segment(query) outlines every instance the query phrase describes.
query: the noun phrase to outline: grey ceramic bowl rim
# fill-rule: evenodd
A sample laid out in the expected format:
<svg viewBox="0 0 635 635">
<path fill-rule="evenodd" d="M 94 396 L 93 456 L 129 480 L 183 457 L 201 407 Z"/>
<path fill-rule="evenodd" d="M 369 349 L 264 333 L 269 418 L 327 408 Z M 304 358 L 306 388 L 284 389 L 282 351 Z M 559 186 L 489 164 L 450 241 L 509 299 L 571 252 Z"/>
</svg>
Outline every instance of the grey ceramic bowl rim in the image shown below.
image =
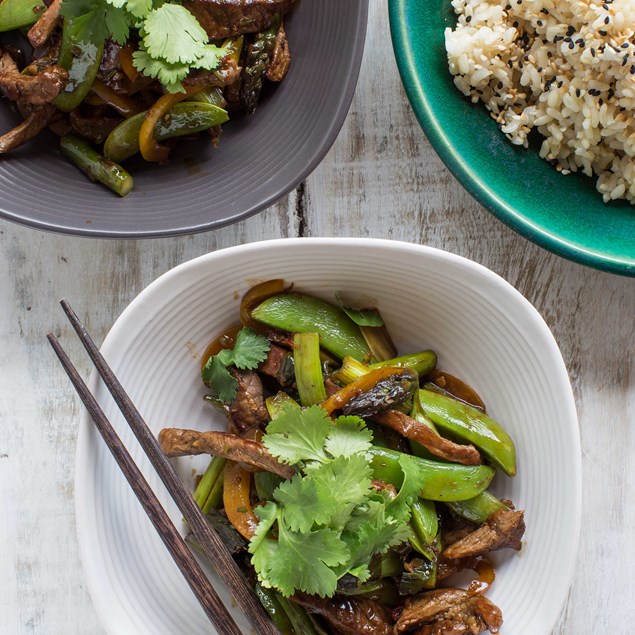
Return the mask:
<svg viewBox="0 0 635 635">
<path fill-rule="evenodd" d="M 391 35 L 399 72 L 409 100 L 417 119 L 427 138 L 443 162 L 472 196 L 498 219 L 529 240 L 550 251 L 575 262 L 597 269 L 627 276 L 635 276 L 635 269 L 631 261 L 593 252 L 572 244 L 553 233 L 548 231 L 521 214 L 487 186 L 455 150 L 445 135 L 437 119 L 416 71 L 416 65 L 408 41 L 408 26 L 406 12 L 408 0 L 391 0 L 389 4 Z"/>
<path fill-rule="evenodd" d="M 35 229 L 61 234 L 92 238 L 123 239 L 163 238 L 173 236 L 190 235 L 224 227 L 248 218 L 269 207 L 294 190 L 316 169 L 334 143 L 344 123 L 351 105 L 356 87 L 363 56 L 367 28 L 369 8 L 368 2 L 362 0 L 359 4 L 359 17 L 353 37 L 359 44 L 353 51 L 350 76 L 340 95 L 330 126 L 325 131 L 320 144 L 314 148 L 313 155 L 311 159 L 298 174 L 295 179 L 273 190 L 270 194 L 241 212 L 222 219 L 194 225 L 186 225 L 177 229 L 144 231 L 100 230 L 92 230 L 88 228 L 68 228 L 64 226 L 40 221 L 17 214 L 3 208 L 0 200 L 0 217 L 15 223 Z"/>
</svg>

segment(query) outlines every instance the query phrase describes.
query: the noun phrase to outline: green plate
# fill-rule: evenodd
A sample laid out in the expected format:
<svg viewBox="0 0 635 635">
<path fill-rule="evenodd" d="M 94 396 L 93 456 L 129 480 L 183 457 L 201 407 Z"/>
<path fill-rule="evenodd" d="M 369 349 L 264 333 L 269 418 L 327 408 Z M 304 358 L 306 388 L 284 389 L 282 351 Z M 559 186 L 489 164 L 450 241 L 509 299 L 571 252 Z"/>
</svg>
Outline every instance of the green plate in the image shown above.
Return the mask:
<svg viewBox="0 0 635 635">
<path fill-rule="evenodd" d="M 401 76 L 409 99 L 419 122 L 430 142 L 451 171 L 471 194 L 497 217 L 526 238 L 557 254 L 586 265 L 619 274 L 635 276 L 635 207 L 623 201 L 604 204 L 591 179 L 579 174 L 564 176 L 539 157 L 536 150 L 514 147 L 500 131 L 483 106 L 471 104 L 455 87 L 447 66 L 444 44 L 444 29 L 456 23 L 450 0 L 390 0 L 389 10 L 393 44 Z"/>
</svg>

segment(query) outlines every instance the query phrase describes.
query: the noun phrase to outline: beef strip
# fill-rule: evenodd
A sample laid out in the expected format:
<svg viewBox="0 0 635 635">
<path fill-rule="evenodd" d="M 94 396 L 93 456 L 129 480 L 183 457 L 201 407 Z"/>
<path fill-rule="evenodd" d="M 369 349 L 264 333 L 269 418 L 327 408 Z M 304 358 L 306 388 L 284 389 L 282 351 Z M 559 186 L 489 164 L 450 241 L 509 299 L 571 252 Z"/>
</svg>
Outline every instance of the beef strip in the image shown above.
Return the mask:
<svg viewBox="0 0 635 635">
<path fill-rule="evenodd" d="M 41 71 L 34 75 L 25 75 L 20 73 L 8 52 L 1 52 L 0 57 L 0 93 L 13 101 L 22 100 L 32 105 L 37 106 L 48 104 L 56 98 L 63 88 L 68 77 L 67 71 L 61 67 L 56 65 L 45 66 Z"/>
<path fill-rule="evenodd" d="M 228 433 L 211 431 L 205 432 L 183 429 L 165 428 L 159 433 L 159 441 L 165 454 L 170 458 L 191 455 L 209 454 L 222 457 L 251 466 L 259 470 L 267 471 L 285 478 L 290 478 L 295 474 L 295 470 L 290 466 L 279 463 L 268 451 L 263 444 Z"/>
<path fill-rule="evenodd" d="M 282 386 L 292 385 L 295 378 L 294 374 L 293 357 L 289 351 L 272 344 L 268 352 L 266 360 L 260 364 L 258 371 L 263 374 L 273 378 Z"/>
<path fill-rule="evenodd" d="M 427 426 L 396 410 L 391 410 L 375 416 L 374 420 L 394 430 L 405 437 L 421 444 L 433 454 L 447 460 L 467 465 L 480 465 L 480 455 L 477 449 L 470 445 L 461 445 L 444 438 Z"/>
<path fill-rule="evenodd" d="M 20 146 L 38 135 L 49 123 L 58 112 L 51 104 L 33 108 L 31 113 L 24 122 L 5 134 L 0 136 L 0 154 L 6 153 Z"/>
<path fill-rule="evenodd" d="M 471 558 L 482 555 L 488 552 L 508 548 L 519 550 L 521 546 L 521 539 L 525 531 L 524 512 L 502 509 L 493 513 L 484 524 L 474 531 L 454 542 L 444 549 L 443 557 L 450 560 L 456 559 Z"/>
<path fill-rule="evenodd" d="M 500 609 L 484 596 L 477 594 L 471 595 L 466 591 L 455 587 L 430 591 L 407 599 L 394 629 L 396 635 L 412 630 L 413 635 L 477 635 L 487 630 L 494 634 L 498 633 L 503 621 Z"/>
<path fill-rule="evenodd" d="M 44 45 L 48 40 L 57 26 L 61 23 L 61 16 L 60 12 L 62 4 L 62 0 L 54 0 L 50 6 L 46 10 L 28 32 L 27 36 L 33 48 L 38 48 Z"/>
<path fill-rule="evenodd" d="M 302 606 L 309 612 L 322 616 L 332 628 L 342 635 L 393 635 L 391 616 L 386 608 L 374 601 L 359 597 L 334 596 L 333 598 L 323 598 L 299 593 L 292 597 L 293 601 Z"/>
<path fill-rule="evenodd" d="M 230 85 L 239 79 L 241 70 L 233 59 L 229 58 L 225 58 L 218 69 L 213 71 L 201 70 L 192 71 L 183 81 L 183 85 L 188 88 L 201 86 L 202 87 L 217 87 L 222 88 Z"/>
<path fill-rule="evenodd" d="M 295 0 L 185 0 L 183 4 L 189 11 L 193 13 L 212 40 L 226 38 L 248 33 L 260 32 L 269 28 L 274 21 L 276 14 L 283 15 L 292 8 Z"/>
<path fill-rule="evenodd" d="M 72 128 L 82 137 L 100 145 L 104 142 L 110 133 L 122 120 L 121 118 L 101 117 L 84 117 L 76 110 L 69 114 L 69 120 Z"/>
<path fill-rule="evenodd" d="M 266 76 L 270 81 L 279 82 L 283 80 L 287 73 L 290 65 L 291 57 L 285 29 L 282 23 L 278 30 L 272 56 L 271 62 L 266 72 Z"/>
<path fill-rule="evenodd" d="M 231 422 L 239 431 L 243 432 L 250 428 L 266 424 L 269 420 L 268 412 L 265 403 L 263 385 L 257 373 L 252 371 L 234 369 L 232 373 L 238 383 L 238 387 L 235 399 L 228 407 L 228 416 Z"/>
</svg>

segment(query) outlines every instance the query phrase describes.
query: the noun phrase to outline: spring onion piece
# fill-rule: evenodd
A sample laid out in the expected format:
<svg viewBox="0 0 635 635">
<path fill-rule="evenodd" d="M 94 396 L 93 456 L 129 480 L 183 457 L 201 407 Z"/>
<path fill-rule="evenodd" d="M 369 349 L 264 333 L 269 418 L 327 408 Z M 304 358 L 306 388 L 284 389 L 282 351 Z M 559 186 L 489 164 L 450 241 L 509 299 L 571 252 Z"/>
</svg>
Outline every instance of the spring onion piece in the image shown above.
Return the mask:
<svg viewBox="0 0 635 635">
<path fill-rule="evenodd" d="M 35 23 L 46 8 L 45 4 L 40 0 L 0 0 L 0 32 L 4 32 L 29 26 Z"/>
<path fill-rule="evenodd" d="M 280 595 L 281 594 L 275 594 L 280 605 L 285 612 L 292 625 L 293 631 L 296 635 L 327 635 L 325 631 L 315 623 L 305 609 Z"/>
<path fill-rule="evenodd" d="M 377 327 L 369 326 L 359 326 L 360 330 L 366 342 L 372 353 L 374 359 L 380 362 L 392 359 L 397 355 L 397 349 L 392 340 L 386 326 L 382 325 Z"/>
<path fill-rule="evenodd" d="M 292 625 L 290 620 L 279 601 L 280 595 L 272 589 L 264 587 L 257 581 L 256 581 L 254 590 L 263 607 L 279 631 L 281 635 L 296 635 L 296 632 Z"/>
<path fill-rule="evenodd" d="M 212 458 L 211 462 L 197 486 L 194 493 L 194 499 L 201 509 L 206 513 L 212 508 L 217 508 L 222 501 L 222 489 L 217 501 L 210 501 L 209 506 L 207 502 L 219 478 L 222 478 L 223 470 L 225 465 L 226 459 L 217 456 Z M 205 509 L 207 506 L 207 512 Z"/>
<path fill-rule="evenodd" d="M 436 501 L 462 501 L 475 497 L 488 487 L 495 473 L 494 469 L 486 465 L 474 466 L 467 466 L 456 464 L 442 463 L 410 456 L 399 452 L 373 446 L 369 452 L 374 478 L 390 483 L 400 488 L 403 483 L 403 472 L 399 461 L 404 456 L 415 462 L 425 479 L 422 490 L 419 494 L 420 498 Z"/>
<path fill-rule="evenodd" d="M 399 585 L 399 595 L 411 595 L 416 594 L 422 591 L 435 588 L 437 580 L 438 559 L 434 557 L 431 561 L 425 558 L 417 558 L 406 565 L 406 567 L 401 577 Z"/>
<path fill-rule="evenodd" d="M 273 295 L 252 310 L 251 317 L 262 324 L 294 333 L 318 332 L 322 346 L 339 359 L 349 356 L 362 361 L 370 356 L 370 351 L 357 325 L 337 307 L 313 297 L 295 293 Z"/>
<path fill-rule="evenodd" d="M 487 490 L 486 490 L 474 498 L 462 501 L 450 502 L 446 503 L 449 508 L 458 515 L 470 521 L 481 524 L 485 522 L 493 513 L 501 509 L 509 509 L 506 505 Z"/>
<path fill-rule="evenodd" d="M 455 438 L 472 444 L 494 465 L 510 476 L 514 476 L 516 472 L 516 453 L 513 441 L 501 426 L 482 411 L 455 399 L 429 390 L 419 390 L 418 396 L 421 406 L 426 414 L 440 431 Z"/>
<path fill-rule="evenodd" d="M 291 396 L 284 392 L 280 391 L 276 395 L 268 397 L 265 402 L 270 419 L 275 419 L 282 411 L 286 404 L 290 404 L 300 409 L 300 406 Z"/>
<path fill-rule="evenodd" d="M 86 142 L 72 135 L 68 134 L 61 138 L 61 150 L 64 155 L 71 159 L 73 163 L 88 175 L 91 180 L 101 182 L 123 198 L 134 188 L 134 179 L 125 169 L 104 157 L 91 148 Z"/>
<path fill-rule="evenodd" d="M 293 356 L 297 389 L 302 407 L 308 407 L 325 400 L 327 396 L 324 385 L 320 355 L 320 339 L 318 333 L 294 333 L 294 347 Z"/>
</svg>

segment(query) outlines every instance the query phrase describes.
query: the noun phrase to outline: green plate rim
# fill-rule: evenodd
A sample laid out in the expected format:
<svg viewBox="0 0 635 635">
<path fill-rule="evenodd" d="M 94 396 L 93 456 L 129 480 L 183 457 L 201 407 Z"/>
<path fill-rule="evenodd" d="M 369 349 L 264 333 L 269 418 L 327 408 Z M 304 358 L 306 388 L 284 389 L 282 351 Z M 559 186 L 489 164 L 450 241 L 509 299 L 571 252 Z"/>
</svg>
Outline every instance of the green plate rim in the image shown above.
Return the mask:
<svg viewBox="0 0 635 635">
<path fill-rule="evenodd" d="M 474 198 L 497 218 L 522 236 L 548 250 L 572 261 L 600 270 L 626 276 L 635 276 L 635 259 L 619 258 L 599 251 L 573 244 L 546 229 L 520 213 L 507 201 L 486 185 L 462 158 L 444 133 L 443 129 L 436 117 L 416 70 L 416 64 L 413 51 L 409 41 L 406 16 L 408 0 L 389 0 L 389 16 L 392 42 L 399 71 L 405 90 L 416 117 L 427 138 L 443 162 L 462 185 Z"/>
</svg>

